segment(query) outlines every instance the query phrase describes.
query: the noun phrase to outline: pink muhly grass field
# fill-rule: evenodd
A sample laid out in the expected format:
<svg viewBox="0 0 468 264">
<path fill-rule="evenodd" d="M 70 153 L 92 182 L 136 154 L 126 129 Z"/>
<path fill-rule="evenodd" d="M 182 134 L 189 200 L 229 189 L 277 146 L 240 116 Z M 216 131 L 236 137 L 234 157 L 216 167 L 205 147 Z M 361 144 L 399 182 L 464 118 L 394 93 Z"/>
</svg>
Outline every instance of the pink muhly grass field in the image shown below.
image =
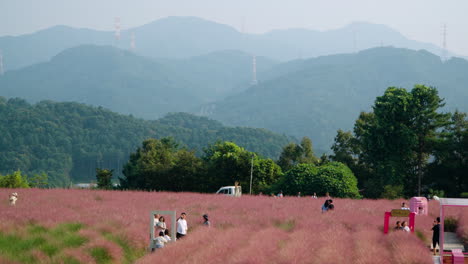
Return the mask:
<svg viewBox="0 0 468 264">
<path fill-rule="evenodd" d="M 34 223 L 50 227 L 65 222 L 80 222 L 87 227 L 79 232 L 90 240 L 81 248 L 68 250 L 69 254 L 84 263 L 90 260 L 85 251 L 91 246 L 97 245 L 108 249 L 115 263 L 120 263 L 123 255 L 122 249 L 104 239 L 102 233 L 123 236 L 136 248 L 145 249 L 149 244 L 150 210 L 176 210 L 178 216 L 182 212 L 186 212 L 189 231 L 186 237 L 139 259 L 136 263 L 321 263 L 432 263 L 431 254 L 427 246 L 431 239 L 432 220 L 438 215 L 438 202 L 430 202 L 430 215 L 416 217 L 416 228 L 426 239 L 426 243 L 414 235 L 401 232 L 392 232 L 388 235 L 383 234 L 383 212 L 398 208 L 402 201 L 334 199 L 335 211 L 320 213 L 324 198 L 296 197 L 273 198 L 266 196 L 244 196 L 240 198 L 235 198 L 210 194 L 153 192 L 76 190 L 54 189 L 49 190 L 31 189 L 0 189 L 0 196 L 5 198 L 0 203 L 0 232 L 11 228 Z M 8 206 L 8 194 L 14 191 L 18 192 L 19 198 L 16 206 Z M 202 227 L 202 216 L 207 213 L 212 224 L 212 228 Z M 390 225 L 391 229 L 397 220 L 408 220 L 392 218 Z M 166 221 L 169 226 L 170 220 L 167 216 Z"/>
</svg>

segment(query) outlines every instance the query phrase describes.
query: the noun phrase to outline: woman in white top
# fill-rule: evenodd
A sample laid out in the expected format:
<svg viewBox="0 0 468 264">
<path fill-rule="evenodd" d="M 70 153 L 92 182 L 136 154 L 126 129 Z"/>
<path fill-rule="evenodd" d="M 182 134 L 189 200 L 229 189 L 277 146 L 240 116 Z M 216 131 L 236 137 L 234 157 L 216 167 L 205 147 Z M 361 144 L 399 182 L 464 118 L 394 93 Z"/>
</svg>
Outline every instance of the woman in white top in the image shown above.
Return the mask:
<svg viewBox="0 0 468 264">
<path fill-rule="evenodd" d="M 410 232 L 411 231 L 409 227 L 408 226 L 407 222 L 405 221 L 402 222 L 403 231 Z"/>
<path fill-rule="evenodd" d="M 159 220 L 156 226 L 156 233 L 163 232 L 166 230 L 166 226 L 165 219 L 163 216 L 160 216 Z"/>
<path fill-rule="evenodd" d="M 155 248 L 163 248 L 165 244 L 166 243 L 168 242 L 166 238 L 164 236 L 164 232 L 160 232 L 158 237 L 156 237 L 154 242 L 155 244 Z"/>
</svg>

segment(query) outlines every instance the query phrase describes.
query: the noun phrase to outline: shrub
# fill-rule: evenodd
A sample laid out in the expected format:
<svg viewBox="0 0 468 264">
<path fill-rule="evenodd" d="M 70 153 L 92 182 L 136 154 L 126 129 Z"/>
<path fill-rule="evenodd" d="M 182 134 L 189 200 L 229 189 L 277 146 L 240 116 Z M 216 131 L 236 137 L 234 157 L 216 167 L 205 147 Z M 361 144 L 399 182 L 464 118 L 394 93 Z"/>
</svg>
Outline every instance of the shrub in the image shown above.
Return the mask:
<svg viewBox="0 0 468 264">
<path fill-rule="evenodd" d="M 403 189 L 404 189 L 402 185 L 385 185 L 382 194 L 381 193 L 382 198 L 386 199 L 390 199 L 392 200 L 397 199 L 403 196 Z"/>
<path fill-rule="evenodd" d="M 334 197 L 339 197 L 360 198 L 357 186 L 357 180 L 356 178 L 348 167 L 342 163 L 338 162 L 332 162 L 319 166 L 312 164 L 299 164 L 287 172 L 280 181 L 276 188 L 283 190 L 285 194 L 293 195 L 300 191 L 304 195 L 310 195 L 315 192 L 322 195 L 327 192 L 331 193 Z"/>
<path fill-rule="evenodd" d="M 0 176 L 0 188 L 29 188 L 29 185 L 26 176 L 21 174 L 21 171 L 15 171 L 14 173 L 4 176 Z"/>
<path fill-rule="evenodd" d="M 452 217 L 446 217 L 444 220 L 444 231 L 447 232 L 455 232 L 457 228 L 458 224 L 458 220 L 456 218 Z"/>
</svg>

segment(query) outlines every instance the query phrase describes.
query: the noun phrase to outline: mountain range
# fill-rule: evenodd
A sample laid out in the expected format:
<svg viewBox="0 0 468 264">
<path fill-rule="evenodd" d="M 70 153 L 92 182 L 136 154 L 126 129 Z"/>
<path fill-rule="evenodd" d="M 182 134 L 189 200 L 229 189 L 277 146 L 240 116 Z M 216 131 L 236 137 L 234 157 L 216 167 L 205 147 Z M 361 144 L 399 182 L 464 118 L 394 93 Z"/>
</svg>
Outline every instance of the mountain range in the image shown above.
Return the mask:
<svg viewBox="0 0 468 264">
<path fill-rule="evenodd" d="M 54 56 L 66 49 L 86 44 L 99 45 L 111 45 L 123 49 L 130 49 L 131 35 L 135 35 L 135 53 L 146 57 L 187 58 L 225 50 L 239 50 L 248 54 L 266 57 L 281 61 L 342 53 L 356 52 L 360 50 L 381 46 L 390 46 L 408 48 L 417 50 L 424 49 L 436 54 L 442 54 L 442 49 L 432 44 L 410 40 L 398 32 L 384 25 L 356 22 L 339 29 L 324 31 L 318 31 L 306 29 L 295 29 L 275 30 L 262 34 L 251 34 L 239 32 L 233 27 L 194 17 L 166 17 L 138 27 L 122 30 L 120 39 L 116 40 L 112 31 L 100 31 L 89 29 L 78 29 L 65 26 L 57 26 L 26 35 L 0 37 L 0 48 L 3 52 L 5 70 L 11 70 L 50 60 Z"/>
<path fill-rule="evenodd" d="M 416 84 L 423 84 L 436 87 L 446 104 L 444 111 L 468 111 L 468 61 L 456 57 L 444 62 L 437 56 L 423 50 L 419 51 L 391 48 L 375 48 L 352 54 L 344 54 L 325 56 L 307 60 L 297 60 L 275 66 L 264 75 L 266 80 L 242 92 L 201 108 L 200 113 L 230 125 L 252 126 L 266 128 L 279 133 L 284 133 L 299 137 L 306 135 L 310 137 L 318 149 L 328 149 L 331 145 L 338 129 L 350 130 L 361 111 L 369 111 L 376 97 L 382 95 L 386 88 L 392 86 L 410 89 Z"/>
<path fill-rule="evenodd" d="M 361 111 L 369 111 L 374 100 L 390 85 L 411 89 L 414 84 L 424 84 L 437 87 L 447 105 L 445 110 L 468 111 L 468 61 L 458 58 L 442 61 L 439 57 L 424 50 L 417 51 L 387 47 L 368 49 L 358 53 L 330 55 L 305 60 L 301 59 L 282 63 L 262 57 L 257 58 L 259 84 L 254 85 L 250 83 L 252 76 L 248 69 L 251 65 L 251 56 L 238 50 L 221 51 L 187 59 L 156 59 L 144 57 L 110 46 L 99 46 L 85 45 L 65 50 L 48 62 L 8 72 L 0 78 L 0 96 L 20 97 L 32 102 L 43 100 L 73 101 L 105 107 L 117 112 L 150 119 L 158 118 L 167 113 L 184 111 L 206 116 L 232 126 L 260 127 L 299 138 L 309 136 L 313 141 L 318 153 L 326 151 L 331 145 L 337 129 L 350 129 Z"/>
<path fill-rule="evenodd" d="M 252 59 L 250 55 L 239 51 L 222 51 L 186 59 L 155 59 L 143 57 L 128 51 L 109 46 L 84 45 L 68 49 L 53 57 L 50 61 L 6 72 L 4 76 L 0 76 L 0 95 L 7 97 L 18 97 L 26 99 L 31 102 L 37 102 L 42 100 L 73 101 L 105 107 L 121 113 L 130 114 L 149 119 L 158 118 L 169 112 L 187 112 L 194 111 L 202 104 L 221 99 L 228 95 L 238 93 L 249 87 L 252 76 L 250 69 Z M 263 72 L 276 65 L 275 61 L 258 56 L 257 60 L 258 70 Z"/>
</svg>

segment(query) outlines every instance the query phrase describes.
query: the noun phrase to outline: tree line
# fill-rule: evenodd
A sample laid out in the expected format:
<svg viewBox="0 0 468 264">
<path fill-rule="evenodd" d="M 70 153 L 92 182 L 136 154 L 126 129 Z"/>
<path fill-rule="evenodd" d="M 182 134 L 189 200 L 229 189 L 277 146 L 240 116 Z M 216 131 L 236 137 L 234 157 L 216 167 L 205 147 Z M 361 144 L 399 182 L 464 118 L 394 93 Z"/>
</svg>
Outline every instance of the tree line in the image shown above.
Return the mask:
<svg viewBox="0 0 468 264">
<path fill-rule="evenodd" d="M 0 96 L 0 173 L 9 174 L 19 170 L 28 175 L 47 173 L 50 187 L 64 187 L 69 186 L 71 182 L 88 182 L 94 179 L 96 167 L 105 167 L 114 170 L 116 176 L 121 176 L 122 166 L 127 162 L 131 152 L 135 150 L 142 141 L 149 138 L 160 138 L 171 136 L 183 146 L 189 149 L 195 149 L 197 155 L 201 155 L 203 147 L 218 140 L 231 140 L 244 147 L 268 157 L 275 157 L 279 155 L 282 146 L 294 139 L 262 129 L 223 126 L 220 122 L 184 113 L 173 113 L 154 121 L 144 120 L 115 113 L 100 107 L 94 107 L 76 103 L 60 103 L 49 101 L 44 101 L 34 104 L 30 104 L 24 100 L 16 98 L 7 99 Z"/>
<path fill-rule="evenodd" d="M 439 95 L 436 88 L 416 84 L 410 92 L 403 88 L 389 87 L 382 96 L 377 97 L 371 112 L 362 112 L 355 123 L 353 131 L 338 131 L 332 149 L 334 153 L 329 158 L 347 164 L 358 178 L 360 187 L 366 197 L 376 198 L 380 197 L 395 198 L 395 197 L 434 194 L 458 197 L 468 190 L 468 164 L 467 160 L 468 146 L 468 127 L 467 114 L 457 111 L 453 113 L 443 113 L 444 101 Z"/>
<path fill-rule="evenodd" d="M 360 197 L 357 187 L 357 180 L 349 168 L 344 163 L 327 161 L 321 162 L 316 158 L 313 152 L 311 140 L 305 137 L 300 144 L 290 143 L 284 147 L 281 157 L 278 161 L 263 157 L 256 153 L 248 151 L 232 142 L 224 141 L 210 145 L 204 149 L 204 153 L 201 157 L 197 157 L 194 152 L 180 147 L 172 138 L 154 139 L 145 140 L 137 150 L 131 154 L 129 162 L 124 165 L 123 170 L 124 176 L 119 178 L 120 188 L 127 189 L 168 191 L 189 191 L 213 193 L 221 187 L 233 185 L 236 181 L 242 186 L 244 193 L 250 193 L 250 181 L 252 175 L 252 193 L 257 194 L 261 193 L 268 194 L 281 191 L 285 194 L 294 195 L 300 192 L 304 195 L 332 193 L 337 197 Z M 97 175 L 98 181 L 103 178 L 101 169 Z"/>
</svg>

